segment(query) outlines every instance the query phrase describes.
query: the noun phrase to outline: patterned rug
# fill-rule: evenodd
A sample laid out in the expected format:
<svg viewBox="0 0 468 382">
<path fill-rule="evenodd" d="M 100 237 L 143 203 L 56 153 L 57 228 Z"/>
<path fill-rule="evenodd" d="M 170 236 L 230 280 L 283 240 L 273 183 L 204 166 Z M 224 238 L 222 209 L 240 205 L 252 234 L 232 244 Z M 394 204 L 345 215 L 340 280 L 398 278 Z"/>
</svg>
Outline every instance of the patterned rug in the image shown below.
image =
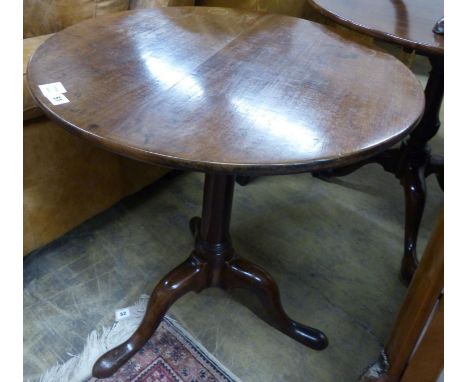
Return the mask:
<svg viewBox="0 0 468 382">
<path fill-rule="evenodd" d="M 120 318 L 111 326 L 92 331 L 89 335 L 81 353 L 74 356 L 64 363 L 53 366 L 40 378 L 38 382 L 199 382 L 241 382 L 238 378 L 231 373 L 171 317 L 165 316 L 157 330 L 144 347 L 138 352 L 112 376 L 106 379 L 98 379 L 91 377 L 91 371 L 94 364 L 101 355 L 127 340 L 137 328 L 145 313 L 149 296 L 143 295 L 136 304 L 125 309 L 127 313 L 124 319 Z"/>
<path fill-rule="evenodd" d="M 142 349 L 136 354 L 110 378 L 102 379 L 91 378 L 88 382 L 219 382 L 239 382 L 237 378 L 231 374 L 200 345 L 195 342 L 180 326 L 171 319 L 165 318 L 154 335 Z"/>
</svg>

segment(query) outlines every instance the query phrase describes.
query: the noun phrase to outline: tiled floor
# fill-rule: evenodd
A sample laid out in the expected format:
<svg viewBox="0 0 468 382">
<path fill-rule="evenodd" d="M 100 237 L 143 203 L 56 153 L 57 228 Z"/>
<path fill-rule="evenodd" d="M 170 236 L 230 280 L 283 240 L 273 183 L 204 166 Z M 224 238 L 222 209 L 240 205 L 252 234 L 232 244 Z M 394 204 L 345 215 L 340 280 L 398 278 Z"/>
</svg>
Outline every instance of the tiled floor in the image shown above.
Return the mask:
<svg viewBox="0 0 468 382">
<path fill-rule="evenodd" d="M 365 367 L 377 357 L 406 290 L 397 279 L 403 244 L 403 193 L 398 181 L 375 165 L 370 165 L 353 174 L 328 183 L 312 178 L 309 174 L 259 178 L 246 187 L 236 187 L 232 225 L 232 237 L 237 251 L 267 269 L 278 281 L 286 310 L 297 320 L 323 330 L 330 338 L 330 346 L 324 352 L 316 352 L 299 344 L 268 326 L 240 302 L 250 300 L 247 293 L 229 293 L 216 289 L 185 295 L 169 312 L 226 366 L 246 382 L 270 381 L 339 382 L 354 381 Z M 96 327 L 112 324 L 114 310 L 131 304 L 143 293 L 149 294 L 159 278 L 187 257 L 193 246 L 187 220 L 200 212 L 203 178 L 201 174 L 185 173 L 170 179 L 163 179 L 139 193 L 130 197 L 26 258 L 24 264 L 24 379 L 35 378 L 52 365 L 80 352 L 87 335 Z M 428 200 L 420 234 L 419 249 L 423 248 L 443 202 L 443 194 L 433 177 L 428 182 Z M 440 135 L 431 142 L 435 152 L 442 152 L 443 141 Z"/>
</svg>

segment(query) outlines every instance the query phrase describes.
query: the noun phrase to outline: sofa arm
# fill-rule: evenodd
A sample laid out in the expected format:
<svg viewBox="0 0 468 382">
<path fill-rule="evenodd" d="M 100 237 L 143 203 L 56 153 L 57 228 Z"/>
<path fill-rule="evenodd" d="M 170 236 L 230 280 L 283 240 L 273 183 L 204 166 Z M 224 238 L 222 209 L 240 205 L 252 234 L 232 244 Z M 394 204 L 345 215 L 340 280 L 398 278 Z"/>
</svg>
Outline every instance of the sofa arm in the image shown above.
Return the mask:
<svg viewBox="0 0 468 382">
<path fill-rule="evenodd" d="M 130 0 L 130 4 L 129 9 L 150 8 L 158 7 L 173 6 L 193 6 L 195 2 L 194 0 Z"/>
<path fill-rule="evenodd" d="M 29 91 L 28 87 L 27 78 L 27 65 L 31 56 L 36 50 L 40 45 L 54 34 L 45 35 L 23 39 L 23 121 L 35 118 L 39 116 L 43 115 L 42 110 L 37 106 L 35 102 L 32 98 Z"/>
<path fill-rule="evenodd" d="M 79 224 L 111 206 L 124 197 L 139 190 L 163 176 L 169 169 L 132 160 L 95 147 L 86 140 L 69 133 L 53 121 L 44 116 L 26 122 L 23 126 L 23 250 L 25 255 L 59 237 Z"/>
</svg>

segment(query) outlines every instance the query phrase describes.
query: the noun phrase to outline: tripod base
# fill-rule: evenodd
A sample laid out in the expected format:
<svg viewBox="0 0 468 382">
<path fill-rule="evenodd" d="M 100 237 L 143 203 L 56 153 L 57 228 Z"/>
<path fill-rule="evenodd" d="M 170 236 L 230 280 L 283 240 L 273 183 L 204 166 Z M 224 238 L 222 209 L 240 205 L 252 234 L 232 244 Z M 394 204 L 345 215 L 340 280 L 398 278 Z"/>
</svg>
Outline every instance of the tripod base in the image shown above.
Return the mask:
<svg viewBox="0 0 468 382">
<path fill-rule="evenodd" d="M 111 376 L 139 350 L 154 333 L 170 306 L 182 296 L 190 291 L 199 292 L 206 288 L 215 287 L 226 289 L 243 288 L 249 290 L 259 298 L 268 316 L 269 323 L 288 336 L 315 350 L 321 350 L 327 347 L 329 341 L 322 332 L 294 321 L 286 314 L 282 306 L 278 287 L 274 280 L 265 270 L 249 261 L 240 257 L 231 246 L 229 235 L 229 224 L 234 184 L 234 177 L 219 175 L 206 175 L 203 208 L 203 218 L 193 217 L 190 222 L 190 228 L 195 238 L 195 248 L 185 261 L 166 275 L 156 286 L 151 295 L 144 318 L 136 331 L 127 341 L 100 357 L 93 367 L 93 377 L 104 378 Z"/>
</svg>

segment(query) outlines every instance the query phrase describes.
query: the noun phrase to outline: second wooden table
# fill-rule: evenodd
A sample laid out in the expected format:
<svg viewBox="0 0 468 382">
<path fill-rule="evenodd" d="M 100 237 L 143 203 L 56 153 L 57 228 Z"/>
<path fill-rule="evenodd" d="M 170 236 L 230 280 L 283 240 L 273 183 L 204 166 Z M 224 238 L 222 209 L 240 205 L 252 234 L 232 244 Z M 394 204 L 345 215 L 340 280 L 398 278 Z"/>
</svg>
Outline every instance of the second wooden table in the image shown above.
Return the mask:
<svg viewBox="0 0 468 382">
<path fill-rule="evenodd" d="M 426 200 L 426 177 L 432 174 L 436 175 L 440 186 L 443 188 L 443 157 L 432 155 L 428 143 L 436 134 L 440 127 L 439 114 L 443 98 L 444 84 L 444 36 L 433 31 L 436 24 L 443 16 L 443 0 L 309 0 L 323 15 L 342 25 L 383 41 L 399 45 L 407 51 L 413 51 L 428 58 L 432 67 L 425 90 L 426 108 L 421 122 L 408 139 L 397 149 L 391 149 L 373 158 L 369 158 L 357 164 L 339 169 L 320 173 L 323 176 L 339 176 L 348 174 L 368 163 L 378 163 L 387 171 L 399 178 L 404 190 L 406 204 L 404 250 L 401 268 L 401 277 L 405 282 L 409 283 L 418 265 L 416 249 L 417 238 Z"/>
</svg>

